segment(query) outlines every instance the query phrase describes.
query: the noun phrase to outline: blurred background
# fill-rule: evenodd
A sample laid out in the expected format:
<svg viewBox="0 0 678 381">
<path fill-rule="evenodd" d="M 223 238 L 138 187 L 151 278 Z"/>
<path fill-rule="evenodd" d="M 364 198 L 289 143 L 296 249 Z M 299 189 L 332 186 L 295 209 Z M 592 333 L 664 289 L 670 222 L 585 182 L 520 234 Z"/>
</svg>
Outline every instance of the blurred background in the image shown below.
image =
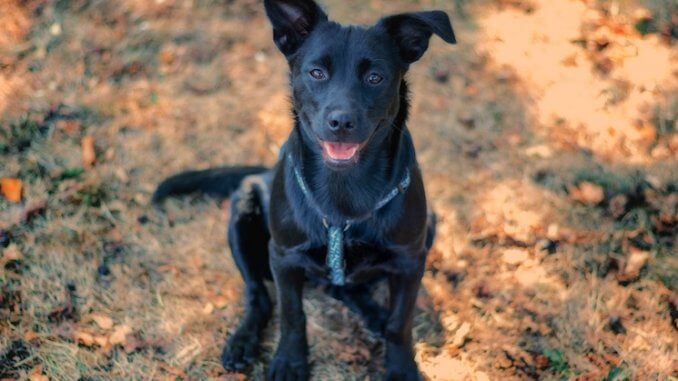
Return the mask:
<svg viewBox="0 0 678 381">
<path fill-rule="evenodd" d="M 421 370 L 429 380 L 569 379 L 588 380 L 675 380 L 678 375 L 678 259 L 675 252 L 678 227 L 678 113 L 678 4 L 673 0 L 368 0 L 326 0 L 322 2 L 335 21 L 369 24 L 389 13 L 440 7 L 450 13 L 460 44 L 451 47 L 434 37 L 428 54 L 410 70 L 413 110 L 410 122 L 431 203 L 440 215 L 438 234 L 417 303 L 415 324 L 416 354 Z M 277 339 L 276 321 L 268 328 L 261 358 L 247 374 L 225 374 L 218 362 L 222 344 L 241 316 L 242 283 L 225 243 L 226 204 L 200 199 L 171 200 L 164 216 L 149 208 L 149 196 L 160 179 L 185 169 L 231 164 L 273 164 L 291 127 L 285 62 L 273 45 L 260 0 L 0 0 L 0 379 L 61 380 L 215 379 L 228 380 L 261 380 Z M 314 380 L 378 380 L 383 349 L 351 312 L 316 289 L 308 289 L 305 300 Z"/>
</svg>

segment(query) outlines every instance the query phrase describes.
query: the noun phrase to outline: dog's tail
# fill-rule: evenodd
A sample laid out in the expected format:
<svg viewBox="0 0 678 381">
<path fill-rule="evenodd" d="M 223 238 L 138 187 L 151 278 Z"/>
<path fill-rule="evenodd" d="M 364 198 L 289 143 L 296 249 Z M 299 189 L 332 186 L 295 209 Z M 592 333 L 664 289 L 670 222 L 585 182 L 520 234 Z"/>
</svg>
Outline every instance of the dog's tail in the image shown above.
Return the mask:
<svg viewBox="0 0 678 381">
<path fill-rule="evenodd" d="M 269 169 L 261 166 L 234 166 L 232 167 L 222 167 L 196 171 L 189 171 L 177 174 L 170 177 L 161 182 L 152 196 L 152 203 L 158 204 L 168 197 L 188 194 L 193 193 L 199 193 L 215 197 L 226 198 L 237 189 L 240 184 L 245 177 L 262 173 Z"/>
</svg>

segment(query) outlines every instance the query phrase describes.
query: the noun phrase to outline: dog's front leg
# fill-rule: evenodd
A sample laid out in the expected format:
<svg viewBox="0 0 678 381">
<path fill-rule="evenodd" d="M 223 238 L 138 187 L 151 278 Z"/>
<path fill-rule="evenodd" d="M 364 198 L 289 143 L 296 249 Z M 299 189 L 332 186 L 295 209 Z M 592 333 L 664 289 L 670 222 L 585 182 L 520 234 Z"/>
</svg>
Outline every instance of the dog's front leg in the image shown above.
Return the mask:
<svg viewBox="0 0 678 381">
<path fill-rule="evenodd" d="M 424 257 L 408 272 L 389 275 L 390 305 L 390 311 L 385 331 L 386 347 L 386 357 L 385 364 L 386 372 L 384 381 L 416 381 L 421 379 L 414 357 L 412 338 L 412 322 L 416 300 L 424 268 Z"/>
<path fill-rule="evenodd" d="M 280 317 L 280 339 L 276 353 L 269 366 L 268 379 L 272 381 L 304 381 L 309 379 L 308 352 L 308 346 L 306 334 L 306 320 L 302 303 L 302 295 L 304 283 L 304 269 L 286 261 L 286 254 L 271 241 L 270 248 L 270 262 L 277 292 Z"/>
</svg>

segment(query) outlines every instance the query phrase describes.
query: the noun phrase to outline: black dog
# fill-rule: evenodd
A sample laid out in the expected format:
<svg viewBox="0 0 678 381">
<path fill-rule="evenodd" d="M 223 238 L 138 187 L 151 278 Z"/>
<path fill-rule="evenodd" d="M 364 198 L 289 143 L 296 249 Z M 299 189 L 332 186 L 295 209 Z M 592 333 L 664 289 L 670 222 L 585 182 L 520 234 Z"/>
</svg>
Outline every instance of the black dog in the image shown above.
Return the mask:
<svg viewBox="0 0 678 381">
<path fill-rule="evenodd" d="M 237 189 L 232 198 L 228 237 L 233 257 L 245 281 L 247 296 L 246 313 L 239 327 L 226 344 L 221 358 L 226 369 L 244 369 L 256 356 L 262 331 L 271 317 L 272 304 L 264 284 L 264 280 L 275 280 L 280 310 L 280 342 L 267 374 L 270 380 L 305 380 L 309 378 L 308 351 L 302 293 L 305 281 L 324 283 L 331 294 L 364 317 L 368 328 L 384 337 L 386 344 L 386 380 L 420 380 L 414 359 L 411 333 L 413 312 L 427 253 L 433 241 L 435 218 L 428 212 L 424 188 L 411 137 L 406 125 L 408 113 L 408 93 L 405 75 L 410 65 L 424 55 L 433 33 L 452 44 L 455 38 L 448 16 L 440 11 L 400 14 L 384 18 L 372 27 L 344 26 L 331 21 L 313 0 L 265 0 L 266 12 L 273 26 L 274 42 L 289 62 L 294 107 L 295 126 L 282 150 L 279 163 L 271 170 L 251 167 L 223 168 L 181 174 L 168 179 L 160 185 L 154 196 L 156 202 L 167 196 L 197 191 L 224 196 Z M 370 296 L 370 285 L 381 279 L 387 279 L 390 292 L 389 308 L 380 307 Z"/>
</svg>

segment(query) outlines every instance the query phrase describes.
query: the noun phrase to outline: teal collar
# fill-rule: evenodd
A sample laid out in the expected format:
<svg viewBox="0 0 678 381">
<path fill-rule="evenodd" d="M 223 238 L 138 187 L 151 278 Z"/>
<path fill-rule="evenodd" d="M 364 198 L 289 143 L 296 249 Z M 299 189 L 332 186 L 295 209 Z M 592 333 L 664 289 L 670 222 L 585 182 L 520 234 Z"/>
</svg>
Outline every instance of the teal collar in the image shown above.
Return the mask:
<svg viewBox="0 0 678 381">
<path fill-rule="evenodd" d="M 406 169 L 403 180 L 383 198 L 376 204 L 373 210 L 364 216 L 352 219 L 348 219 L 340 226 L 332 225 L 315 200 L 299 168 L 294 163 L 291 153 L 288 158 L 294 173 L 297 184 L 311 206 L 322 219 L 328 235 L 328 250 L 326 263 L 330 271 L 330 282 L 334 285 L 341 286 L 345 285 L 345 275 L 344 270 L 345 266 L 344 253 L 344 233 L 349 230 L 352 225 L 361 222 L 370 218 L 379 210 L 385 206 L 409 187 L 411 181 L 409 169 Z"/>
</svg>

